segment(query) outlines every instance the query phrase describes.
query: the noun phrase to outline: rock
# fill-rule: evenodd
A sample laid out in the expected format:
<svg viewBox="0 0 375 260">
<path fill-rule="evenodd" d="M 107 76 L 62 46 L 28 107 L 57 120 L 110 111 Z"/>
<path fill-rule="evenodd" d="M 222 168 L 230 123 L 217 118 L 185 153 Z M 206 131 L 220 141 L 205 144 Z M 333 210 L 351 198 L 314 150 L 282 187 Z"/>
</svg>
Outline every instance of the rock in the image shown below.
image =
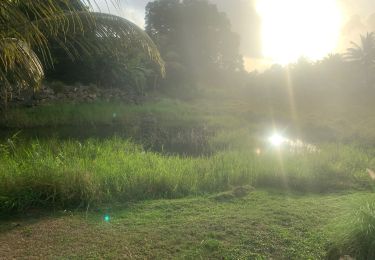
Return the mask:
<svg viewBox="0 0 375 260">
<path fill-rule="evenodd" d="M 65 85 L 60 82 L 53 82 L 51 83 L 45 84 L 34 94 L 32 90 L 28 89 L 20 91 L 15 91 L 11 95 L 15 98 L 10 103 L 11 106 L 33 106 L 39 104 L 45 104 L 54 101 L 69 101 L 74 103 L 87 102 L 92 102 L 99 99 L 109 102 L 114 101 L 119 101 L 133 104 L 137 104 L 141 99 L 137 96 L 125 90 L 127 86 L 123 88 L 112 88 L 108 89 L 100 88 L 94 85 L 86 86 L 79 84 L 72 86 Z"/>
<path fill-rule="evenodd" d="M 255 190 L 255 188 L 249 185 L 245 185 L 247 186 L 239 186 L 234 188 L 233 190 L 233 194 L 234 196 L 239 198 L 247 196 L 249 193 Z"/>
<path fill-rule="evenodd" d="M 13 228 L 19 227 L 22 225 L 19 223 L 14 223 L 16 222 L 12 223 L 11 224 L 12 229 Z"/>
<path fill-rule="evenodd" d="M 212 196 L 210 198 L 220 202 L 224 202 L 232 200 L 236 198 L 242 198 L 246 196 L 251 192 L 255 190 L 256 189 L 249 185 L 244 185 L 246 186 L 240 186 L 233 188 L 233 190 L 225 192 L 220 193 Z"/>
<path fill-rule="evenodd" d="M 65 95 L 61 93 L 58 93 L 56 96 L 57 99 L 59 100 L 63 100 L 65 97 Z"/>
<path fill-rule="evenodd" d="M 224 192 L 217 194 L 210 197 L 212 199 L 220 202 L 224 202 L 229 201 L 235 198 L 235 197 L 232 192 Z"/>
<path fill-rule="evenodd" d="M 96 94 L 88 94 L 88 98 L 91 99 L 95 100 L 97 98 Z"/>
</svg>

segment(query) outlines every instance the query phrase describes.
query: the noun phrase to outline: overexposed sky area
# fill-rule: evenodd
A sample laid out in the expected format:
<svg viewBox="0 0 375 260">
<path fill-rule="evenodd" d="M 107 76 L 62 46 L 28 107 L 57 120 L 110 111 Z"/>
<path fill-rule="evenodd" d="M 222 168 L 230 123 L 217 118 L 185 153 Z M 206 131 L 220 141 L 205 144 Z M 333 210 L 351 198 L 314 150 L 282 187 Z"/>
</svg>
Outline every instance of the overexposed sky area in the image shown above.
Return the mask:
<svg viewBox="0 0 375 260">
<path fill-rule="evenodd" d="M 262 51 L 262 23 L 256 8 L 256 1 L 263 1 L 261 0 L 209 0 L 213 3 L 218 5 L 219 10 L 226 13 L 231 21 L 233 30 L 239 34 L 241 38 L 241 52 L 245 58 L 245 65 L 248 70 L 252 70 L 257 69 L 261 70 L 268 66 L 272 61 L 264 59 Z M 375 0 L 336 0 L 342 12 L 342 23 L 340 31 L 340 39 L 336 48 L 331 52 L 343 52 L 349 46 L 351 41 L 359 41 L 359 35 L 371 31 L 375 31 Z M 120 15 L 130 20 L 143 28 L 144 26 L 145 7 L 149 0 L 121 0 L 121 8 L 117 9 L 112 6 L 109 7 L 112 14 Z M 108 12 L 108 8 L 104 0 L 97 0 L 102 12 Z M 319 13 L 316 13 L 316 19 L 319 19 Z M 298 0 L 301 1 L 315 1 L 313 0 Z"/>
</svg>

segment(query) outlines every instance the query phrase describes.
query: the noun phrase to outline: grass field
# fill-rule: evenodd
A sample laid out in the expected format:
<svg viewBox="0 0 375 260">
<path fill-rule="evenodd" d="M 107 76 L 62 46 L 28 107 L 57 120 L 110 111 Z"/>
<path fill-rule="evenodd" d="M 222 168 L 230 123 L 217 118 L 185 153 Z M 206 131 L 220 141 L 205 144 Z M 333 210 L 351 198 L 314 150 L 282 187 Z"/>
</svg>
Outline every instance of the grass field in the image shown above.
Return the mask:
<svg viewBox="0 0 375 260">
<path fill-rule="evenodd" d="M 375 199 L 373 193 L 341 193 L 326 195 L 301 195 L 268 190 L 253 191 L 241 198 L 234 197 L 224 199 L 219 195 L 168 200 L 155 200 L 97 209 L 87 215 L 80 211 L 59 211 L 53 214 L 28 211 L 25 217 L 0 221 L 0 251 L 5 258 L 16 258 L 22 256 L 67 259 L 98 258 L 168 259 L 270 259 L 318 259 L 325 258 L 330 247 L 342 229 L 336 226 L 355 210 L 363 201 Z M 105 213 L 111 217 L 109 223 L 102 220 Z"/>
<path fill-rule="evenodd" d="M 248 93 L 232 93 L 224 96 L 218 89 L 207 97 L 185 101 L 155 98 L 142 105 L 127 105 L 119 103 L 59 104 L 11 110 L 0 119 L 2 137 L 0 143 L 0 209 L 2 220 L 0 226 L 0 251 L 8 258 L 23 256 L 28 251 L 31 256 L 53 258 L 174 258 L 275 259 L 335 259 L 346 254 L 362 259 L 371 259 L 375 229 L 375 207 L 372 203 L 375 183 L 370 179 L 365 169 L 375 169 L 375 125 L 370 102 L 367 97 L 359 97 L 357 101 L 349 103 L 342 97 L 315 105 L 314 101 L 295 104 L 295 114 L 285 101 L 272 99 L 261 93 L 255 98 Z M 292 140 L 302 140 L 299 147 L 276 148 L 269 143 L 269 137 L 275 130 Z M 112 217 L 108 223 L 103 222 L 103 216 L 108 213 Z M 50 236 L 40 236 L 46 231 Z"/>
</svg>

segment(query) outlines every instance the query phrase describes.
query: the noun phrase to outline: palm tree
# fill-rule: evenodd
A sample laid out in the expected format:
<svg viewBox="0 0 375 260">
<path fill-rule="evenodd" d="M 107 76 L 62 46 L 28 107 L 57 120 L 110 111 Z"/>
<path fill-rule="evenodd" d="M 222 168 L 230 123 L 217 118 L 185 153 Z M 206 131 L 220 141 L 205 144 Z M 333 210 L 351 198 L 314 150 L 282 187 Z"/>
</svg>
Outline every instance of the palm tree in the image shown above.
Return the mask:
<svg viewBox="0 0 375 260">
<path fill-rule="evenodd" d="M 319 71 L 330 78 L 330 80 L 333 80 L 340 79 L 342 75 L 342 73 L 345 73 L 345 70 L 347 63 L 345 58 L 344 55 L 337 53 L 330 53 L 325 57 L 321 60 L 316 63 L 317 66 L 316 66 Z"/>
<path fill-rule="evenodd" d="M 6 108 L 10 93 L 16 88 L 20 89 L 30 87 L 37 89 L 44 75 L 42 64 L 54 65 L 49 49 L 49 39 L 52 39 L 61 46 L 72 59 L 84 53 L 91 54 L 107 52 L 112 55 L 124 53 L 130 48 L 136 47 L 144 50 L 150 59 L 158 64 L 162 75 L 164 72 L 164 64 L 156 46 L 143 30 L 126 19 L 116 16 L 99 12 L 90 12 L 96 4 L 95 0 L 0 0 L 0 97 L 3 101 L 4 108 Z"/>
<path fill-rule="evenodd" d="M 345 62 L 344 59 L 343 55 L 338 53 L 330 53 L 320 61 L 320 64 L 326 64 L 328 66 L 338 66 L 344 63 Z"/>
<path fill-rule="evenodd" d="M 375 33 L 368 33 L 365 35 L 361 35 L 361 43 L 359 44 L 352 42 L 353 48 L 347 48 L 346 59 L 359 65 L 364 70 L 365 76 L 365 81 L 366 87 L 369 87 L 370 81 L 370 72 L 373 68 L 375 64 Z"/>
</svg>

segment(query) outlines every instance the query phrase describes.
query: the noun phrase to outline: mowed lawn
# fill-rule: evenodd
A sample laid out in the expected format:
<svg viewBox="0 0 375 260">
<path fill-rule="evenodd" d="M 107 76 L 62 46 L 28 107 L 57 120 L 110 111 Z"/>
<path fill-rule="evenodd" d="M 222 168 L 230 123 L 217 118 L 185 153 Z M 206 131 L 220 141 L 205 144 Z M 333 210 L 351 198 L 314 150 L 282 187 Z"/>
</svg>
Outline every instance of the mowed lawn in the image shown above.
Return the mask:
<svg viewBox="0 0 375 260">
<path fill-rule="evenodd" d="M 340 228 L 338 224 L 355 210 L 361 202 L 375 199 L 375 194 L 366 192 L 305 195 L 285 193 L 269 190 L 254 190 L 243 197 L 230 196 L 231 192 L 202 197 L 191 197 L 183 199 L 147 201 L 110 208 L 95 208 L 88 211 L 60 211 L 45 213 L 35 210 L 30 210 L 18 218 L 4 219 L 0 221 L 0 258 L 9 259 L 19 258 L 76 259 L 88 258 L 135 259 L 289 259 L 316 259 L 325 258 L 327 250 L 334 240 Z M 106 214 L 111 218 L 108 222 L 104 221 Z"/>
</svg>

